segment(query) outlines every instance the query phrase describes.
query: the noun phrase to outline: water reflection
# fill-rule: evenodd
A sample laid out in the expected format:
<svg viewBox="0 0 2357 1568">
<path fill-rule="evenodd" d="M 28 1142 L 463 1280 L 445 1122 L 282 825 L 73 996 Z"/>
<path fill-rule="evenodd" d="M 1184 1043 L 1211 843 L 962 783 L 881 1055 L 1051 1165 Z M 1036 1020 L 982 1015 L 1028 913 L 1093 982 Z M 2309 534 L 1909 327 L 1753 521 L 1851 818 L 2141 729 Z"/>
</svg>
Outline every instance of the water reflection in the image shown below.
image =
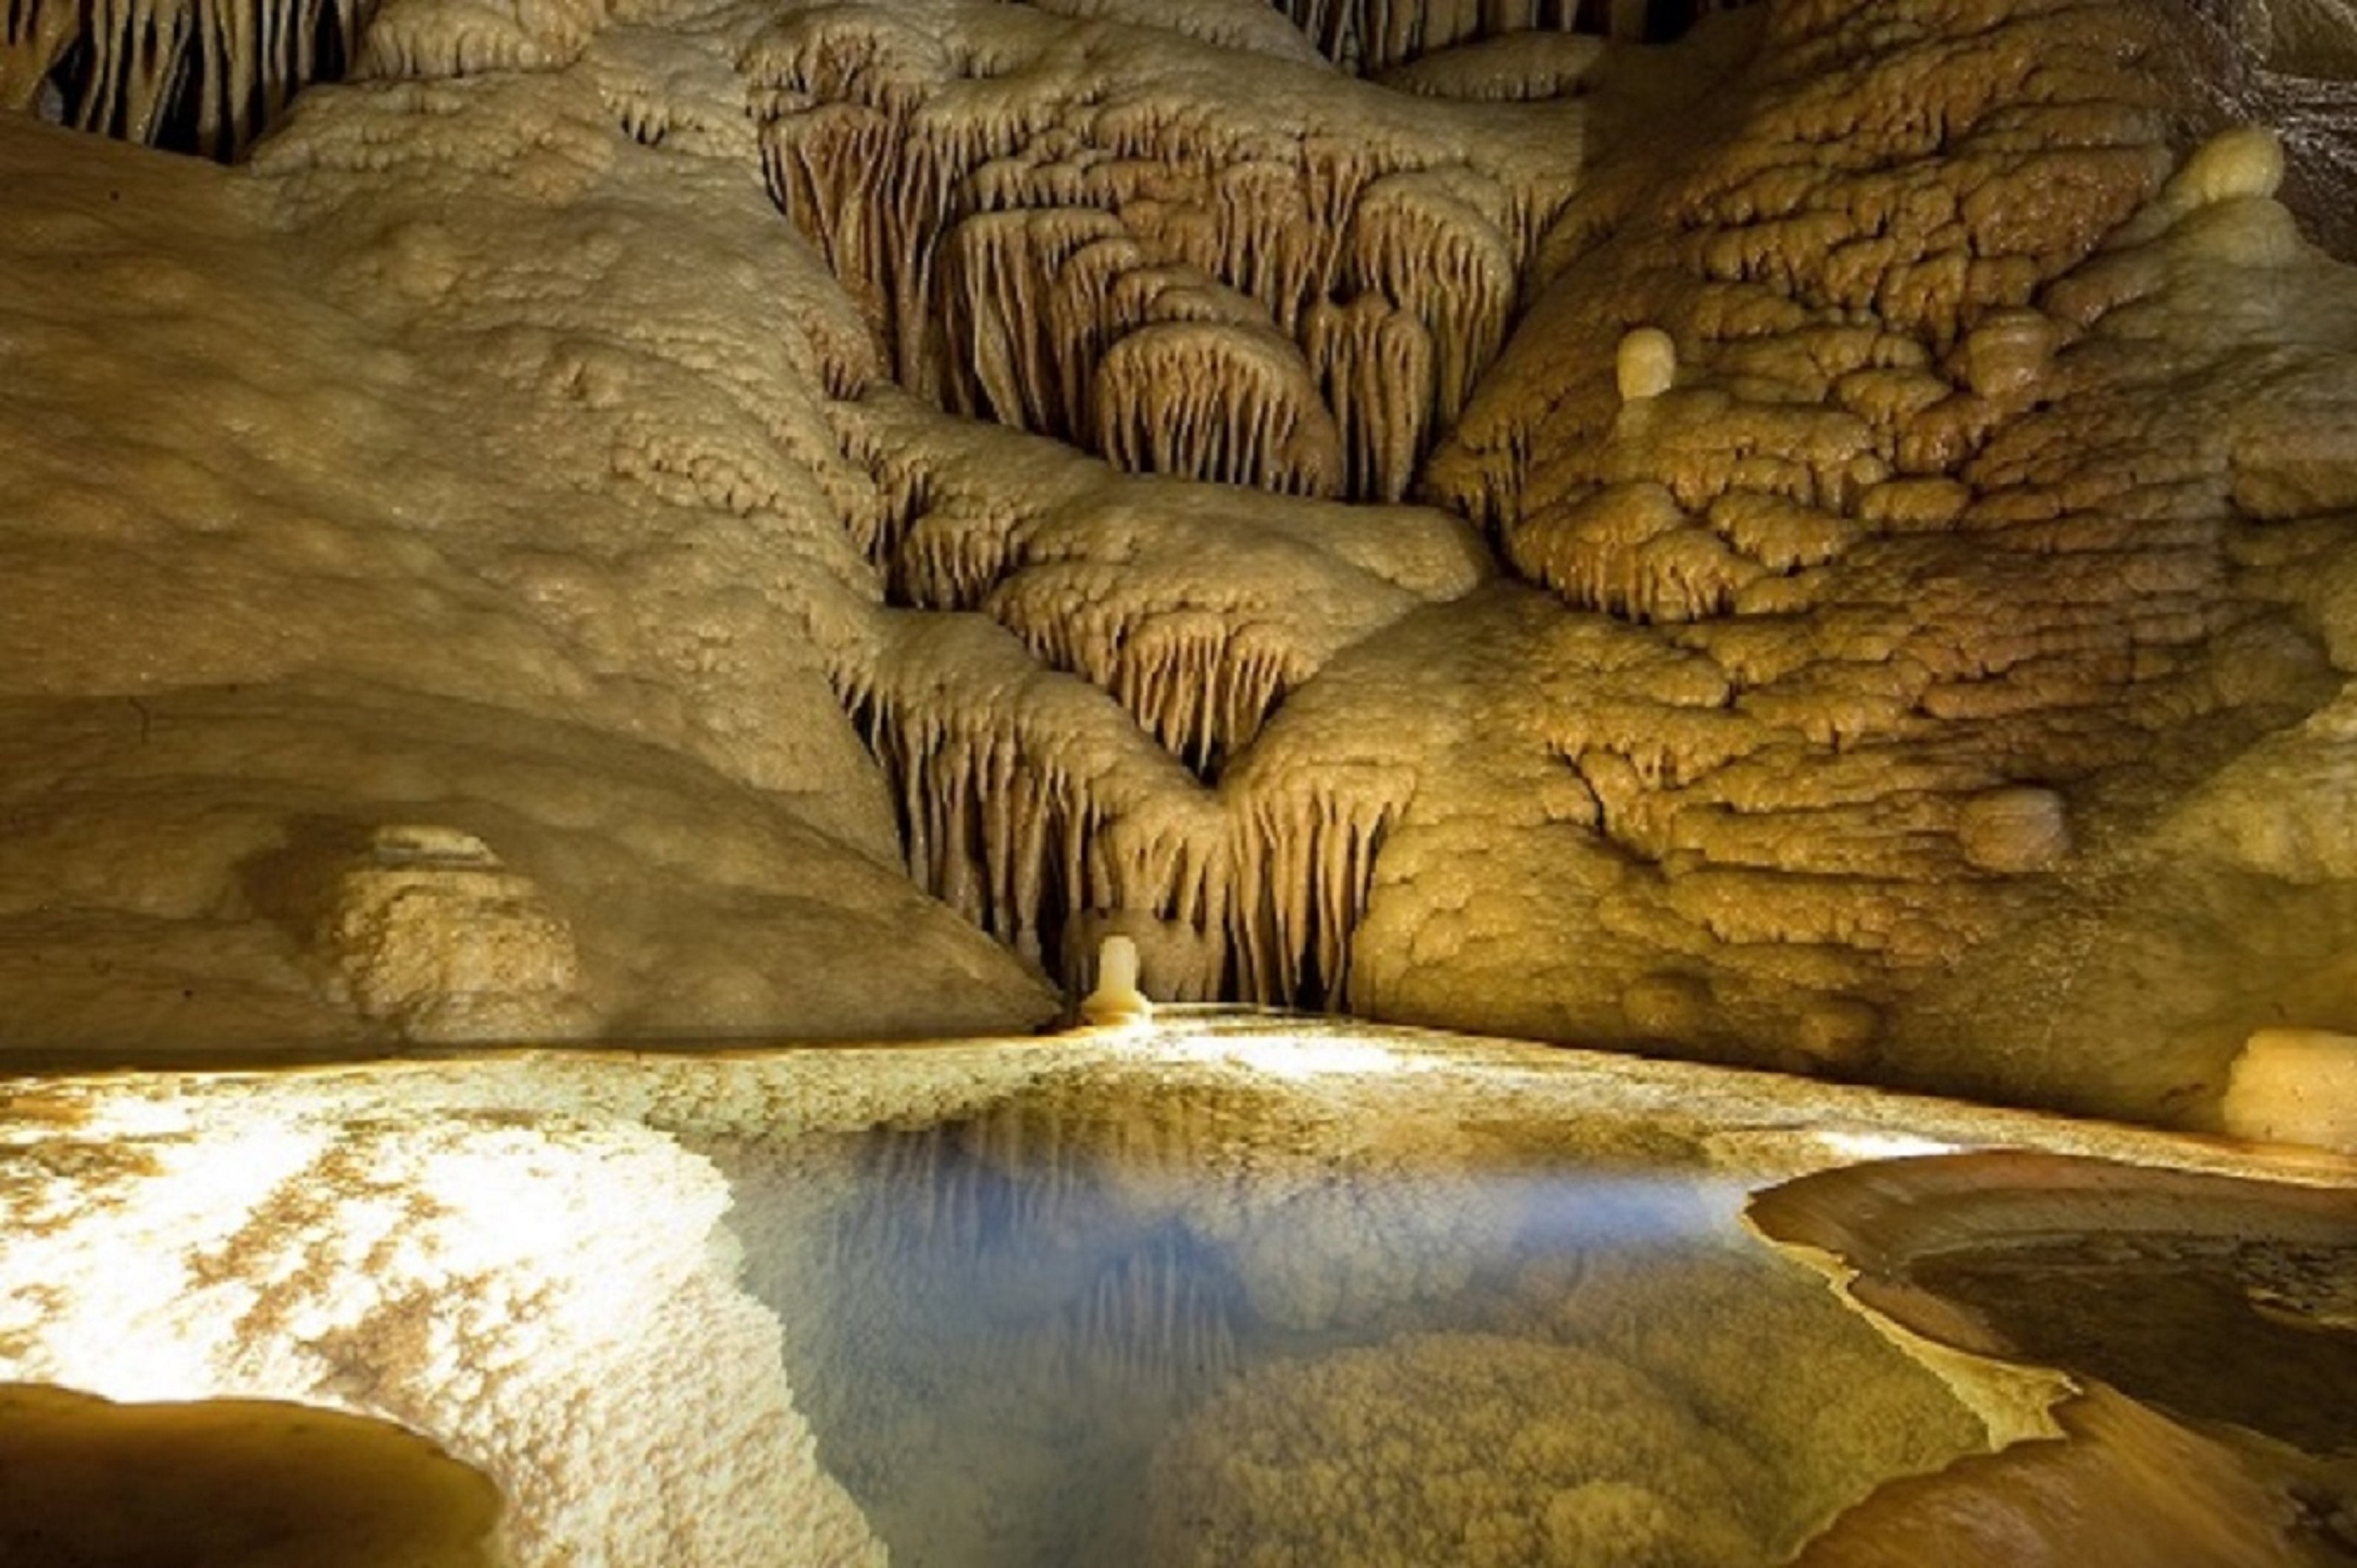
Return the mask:
<svg viewBox="0 0 2357 1568">
<path fill-rule="evenodd" d="M 753 1140 L 702 1145 L 731 1180 L 751 1287 L 785 1323 L 789 1373 L 829 1468 L 858 1499 L 898 1564 L 955 1568 L 1063 1564 L 1770 1563 L 1887 1476 L 1927 1470 L 1982 1444 L 1984 1433 L 1934 1379 L 1894 1353 L 1807 1273 L 1764 1253 L 1736 1223 L 1748 1184 L 1711 1174 L 1685 1151 L 1563 1149 L 1560 1128 L 1441 1116 L 1368 1121 L 1288 1084 L 1096 1073 L 1039 1085 L 984 1112 L 935 1126 L 776 1144 Z"/>
</svg>

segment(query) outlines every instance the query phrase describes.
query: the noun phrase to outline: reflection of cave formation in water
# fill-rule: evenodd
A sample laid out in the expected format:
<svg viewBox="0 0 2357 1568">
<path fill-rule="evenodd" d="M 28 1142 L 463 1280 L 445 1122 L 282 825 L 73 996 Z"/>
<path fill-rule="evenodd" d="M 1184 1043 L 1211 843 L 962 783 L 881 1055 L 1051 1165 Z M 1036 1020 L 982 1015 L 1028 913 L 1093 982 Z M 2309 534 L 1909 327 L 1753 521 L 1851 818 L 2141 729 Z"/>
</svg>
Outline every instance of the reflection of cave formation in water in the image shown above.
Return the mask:
<svg viewBox="0 0 2357 1568">
<path fill-rule="evenodd" d="M 136 1074 L 0 1084 L 0 1377 L 141 1402 L 268 1396 L 396 1420 L 492 1481 L 508 1506 L 500 1545 L 521 1568 L 585 1562 L 827 1568 L 896 1563 L 1231 1568 L 1259 1544 L 1291 1563 L 1764 1565 L 1806 1537 L 1846 1568 L 1924 1561 L 1888 1552 L 1961 1509 L 1974 1534 L 2032 1530 L 2059 1568 L 2156 1561 L 2075 1551 L 2090 1526 L 2125 1516 L 2264 1546 L 2267 1521 L 2321 1541 L 2357 1476 L 2211 1420 L 2248 1404 L 2188 1404 L 2174 1365 L 2220 1361 L 2216 1281 L 2284 1329 L 2347 1333 L 2352 1281 L 2348 1162 L 1678 1066 L 1322 1024 L 1175 1012 L 1135 1031 L 956 1047 L 703 1055 L 505 1054 L 282 1074 Z M 2066 1407 L 2062 1374 L 1943 1352 L 1961 1325 L 1918 1284 L 1978 1295 L 2010 1229 L 2044 1262 L 2057 1227 L 2089 1230 L 2070 1323 L 2094 1326 L 2173 1252 L 2199 1265 L 2136 1306 L 2119 1350 L 2165 1326 L 2165 1379 Z M 2346 1411 L 2311 1406 L 2294 1375 L 2268 1384 L 2268 1432 L 2304 1442 L 2346 1431 Z M 1860 1155 L 1964 1145 L 2107 1155 L 2091 1186 L 2041 1154 L 1912 1158 L 1787 1181 Z M 1844 1302 L 1819 1281 L 1839 1252 L 1870 1267 Z M 2220 1172 L 2311 1184 L 2215 1198 Z"/>
<path fill-rule="evenodd" d="M 986 1110 L 945 1123 L 785 1147 L 747 1141 L 702 1145 L 730 1177 L 751 1287 L 786 1323 L 788 1368 L 828 1465 L 901 1561 L 944 1564 L 1233 1563 L 1252 1542 L 1288 1561 L 1383 1562 L 1420 1538 L 1457 1563 L 1770 1563 L 1886 1477 L 1927 1470 L 1978 1445 L 1977 1423 L 1798 1272 L 1763 1258 L 1734 1228 L 1735 1185 L 1617 1161 L 1567 1170 L 1541 1124 L 1372 1140 L 1317 1097 L 1243 1083 L 1102 1070 L 1057 1076 Z M 1771 1389 L 1757 1374 L 1770 1359 L 1792 1369 Z"/>
</svg>

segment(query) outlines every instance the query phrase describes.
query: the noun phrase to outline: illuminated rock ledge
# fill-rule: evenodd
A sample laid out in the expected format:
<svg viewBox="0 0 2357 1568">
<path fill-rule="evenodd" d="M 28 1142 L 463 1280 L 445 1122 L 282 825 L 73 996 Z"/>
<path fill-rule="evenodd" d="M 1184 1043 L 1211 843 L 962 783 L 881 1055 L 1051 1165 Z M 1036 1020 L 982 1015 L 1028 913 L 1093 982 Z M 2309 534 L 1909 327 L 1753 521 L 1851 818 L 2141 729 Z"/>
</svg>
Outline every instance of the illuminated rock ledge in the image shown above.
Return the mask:
<svg viewBox="0 0 2357 1568">
<path fill-rule="evenodd" d="M 1800 1178 L 1755 1197 L 1748 1216 L 1761 1234 L 1821 1258 L 1855 1301 L 1898 1336 L 1916 1336 L 1964 1394 L 2018 1394 L 2034 1364 L 2068 1370 L 2071 1392 L 2050 1412 L 2052 1442 L 2029 1442 L 1889 1486 L 1810 1545 L 1804 1568 L 2000 1561 L 2014 1568 L 2184 1563 L 2257 1565 L 2341 1563 L 2357 1545 L 2357 1206 L 2345 1187 L 2295 1185 L 2012 1149 L 1852 1166 Z"/>
<path fill-rule="evenodd" d="M 1926 1477 L 2048 1422 L 2061 1377 L 2024 1372 L 2010 1411 L 1983 1391 L 1971 1402 L 1738 1219 L 1758 1188 L 1876 1155 L 1999 1146 L 2302 1183 L 2326 1208 L 2357 1186 L 2350 1163 L 1712 1069 L 1296 1019 L 1179 1010 L 1119 1032 L 931 1047 L 688 1055 L 518 1054 L 268 1073 L 153 1074 L 0 1083 L 0 1381 L 57 1384 L 121 1401 L 276 1398 L 383 1418 L 424 1434 L 492 1478 L 508 1502 L 501 1545 L 514 1564 L 1133 1562 L 1269 1563 L 1780 1563 L 1896 1477 Z"/>
</svg>

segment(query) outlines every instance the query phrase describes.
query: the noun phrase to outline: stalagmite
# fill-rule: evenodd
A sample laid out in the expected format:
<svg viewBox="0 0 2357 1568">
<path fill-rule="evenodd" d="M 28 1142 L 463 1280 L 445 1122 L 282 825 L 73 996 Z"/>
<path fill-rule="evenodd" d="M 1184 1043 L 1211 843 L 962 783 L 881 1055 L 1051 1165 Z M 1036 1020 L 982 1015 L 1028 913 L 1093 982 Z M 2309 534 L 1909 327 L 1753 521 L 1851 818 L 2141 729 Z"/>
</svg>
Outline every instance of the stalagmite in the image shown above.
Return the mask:
<svg viewBox="0 0 2357 1568">
<path fill-rule="evenodd" d="M 2220 1114 L 2224 1129 L 2233 1135 L 2276 1143 L 2298 1143 L 2357 1155 L 2357 1036 L 2311 1029 L 2272 1028 L 2254 1032 L 2233 1060 Z"/>
<path fill-rule="evenodd" d="M 1146 1022 L 1152 1018 L 1153 1005 L 1139 989 L 1139 959 L 1135 940 L 1125 936 L 1107 937 L 1098 949 L 1097 979 L 1088 994 L 1082 999 L 1079 1009 L 1082 1020 L 1095 1026 L 1114 1026 Z"/>
<path fill-rule="evenodd" d="M 1669 335 L 1657 328 L 1640 328 L 1622 337 L 1616 354 L 1616 381 L 1621 402 L 1631 403 L 1650 400 L 1670 390 L 1675 383 L 1677 364 L 1675 344 Z"/>
</svg>

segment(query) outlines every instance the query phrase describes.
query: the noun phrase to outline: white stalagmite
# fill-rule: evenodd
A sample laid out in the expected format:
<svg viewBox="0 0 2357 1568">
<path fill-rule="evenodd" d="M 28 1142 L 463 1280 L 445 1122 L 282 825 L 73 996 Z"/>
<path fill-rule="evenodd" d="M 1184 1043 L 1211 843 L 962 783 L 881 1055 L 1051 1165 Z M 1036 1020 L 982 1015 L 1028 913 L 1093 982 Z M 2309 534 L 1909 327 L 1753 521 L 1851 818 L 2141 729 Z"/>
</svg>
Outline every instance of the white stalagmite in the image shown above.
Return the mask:
<svg viewBox="0 0 2357 1568">
<path fill-rule="evenodd" d="M 1616 353 L 1616 383 L 1622 403 L 1632 403 L 1649 401 L 1670 390 L 1675 384 L 1677 362 L 1675 344 L 1668 334 L 1656 327 L 1635 328 L 1622 338 Z"/>
<path fill-rule="evenodd" d="M 1140 961 L 1135 942 L 1128 937 L 1117 935 L 1105 938 L 1098 949 L 1096 981 L 1078 1006 L 1082 1021 L 1096 1026 L 1140 1025 L 1152 1019 L 1153 1004 L 1140 989 Z"/>
</svg>

